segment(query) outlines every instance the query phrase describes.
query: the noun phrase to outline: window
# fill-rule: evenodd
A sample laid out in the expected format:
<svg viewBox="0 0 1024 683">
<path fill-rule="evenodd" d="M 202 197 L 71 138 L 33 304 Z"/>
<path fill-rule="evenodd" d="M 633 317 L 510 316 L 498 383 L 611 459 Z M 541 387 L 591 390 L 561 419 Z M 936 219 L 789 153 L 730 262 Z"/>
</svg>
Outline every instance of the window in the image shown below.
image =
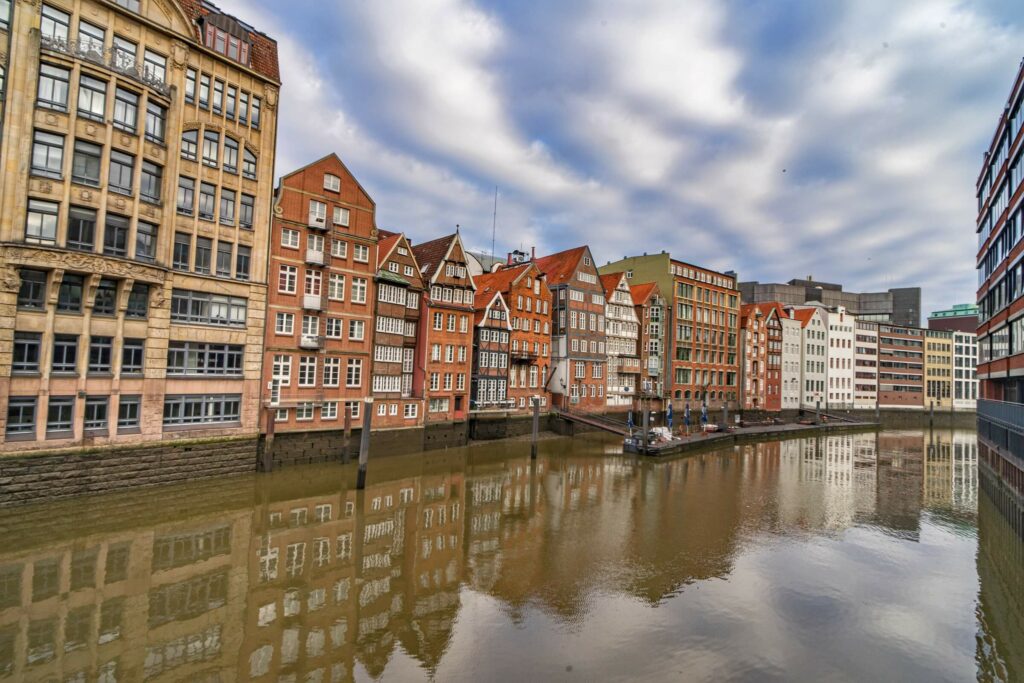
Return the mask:
<svg viewBox="0 0 1024 683">
<path fill-rule="evenodd" d="M 303 387 L 315 386 L 316 382 L 316 370 L 317 360 L 315 356 L 300 356 L 298 375 L 298 386 Z"/>
<path fill-rule="evenodd" d="M 104 121 L 105 111 L 106 82 L 84 75 L 80 75 L 79 84 L 78 111 L 80 116 L 100 121 Z"/>
<path fill-rule="evenodd" d="M 349 227 L 350 221 L 350 213 L 349 209 L 341 207 L 335 207 L 333 215 L 333 224 L 342 227 Z"/>
<path fill-rule="evenodd" d="M 119 87 L 115 89 L 115 102 L 113 118 L 113 123 L 114 127 L 134 133 L 137 125 L 139 95 L 133 92 Z"/>
<path fill-rule="evenodd" d="M 185 97 L 186 102 L 190 103 L 194 103 L 195 99 L 197 75 L 196 69 L 188 68 L 186 74 Z"/>
<path fill-rule="evenodd" d="M 139 221 L 137 225 L 136 234 L 136 239 L 135 258 L 142 261 L 151 262 L 155 262 L 158 226 L 144 221 Z"/>
<path fill-rule="evenodd" d="M 121 37 L 115 35 L 113 39 L 113 68 L 123 71 L 134 74 L 136 65 L 137 47 L 136 43 Z"/>
<path fill-rule="evenodd" d="M 238 120 L 243 124 L 247 123 L 249 94 L 247 92 L 241 91 L 239 97 L 239 107 Z"/>
<path fill-rule="evenodd" d="M 261 102 L 260 98 L 253 96 L 251 102 L 251 124 L 252 128 L 258 129 L 260 125 L 261 111 Z"/>
<path fill-rule="evenodd" d="M 243 229 L 252 229 L 253 227 L 255 204 L 255 198 L 251 195 L 241 194 L 239 205 L 239 226 Z"/>
<path fill-rule="evenodd" d="M 174 269 L 186 271 L 190 269 L 191 239 L 191 235 L 184 233 L 176 232 L 173 251 L 172 265 Z"/>
<path fill-rule="evenodd" d="M 28 211 L 26 219 L 25 236 L 26 242 L 37 243 L 55 243 L 57 229 L 58 207 L 57 203 L 29 199 L 28 204 Z"/>
<path fill-rule="evenodd" d="M 51 370 L 55 373 L 74 373 L 77 369 L 77 361 L 78 337 L 73 335 L 55 335 L 54 339 L 53 356 L 51 363 Z"/>
<path fill-rule="evenodd" d="M 225 172 L 233 173 L 237 173 L 238 169 L 238 164 L 239 142 L 226 135 L 224 140 L 223 161 L 223 168 Z"/>
<path fill-rule="evenodd" d="M 210 76 L 206 74 L 201 74 L 200 78 L 199 97 L 199 106 L 203 108 L 208 108 L 209 104 L 210 82 Z"/>
<path fill-rule="evenodd" d="M 293 266 L 281 265 L 279 272 L 278 290 L 280 293 L 291 294 L 296 293 L 297 285 L 297 267 Z"/>
<path fill-rule="evenodd" d="M 17 303 L 18 308 L 27 309 L 45 309 L 45 301 L 47 278 L 46 272 L 23 268 L 19 270 L 20 282 Z"/>
<path fill-rule="evenodd" d="M 161 144 L 165 142 L 166 126 L 166 108 L 154 102 L 147 102 L 145 126 L 145 137 L 149 140 Z"/>
<path fill-rule="evenodd" d="M 198 147 L 198 130 L 190 130 L 182 133 L 181 142 L 181 157 L 193 161 L 197 159 Z"/>
<path fill-rule="evenodd" d="M 199 207 L 198 212 L 199 218 L 213 222 L 216 202 L 216 187 L 212 184 L 204 182 L 200 184 Z"/>
<path fill-rule="evenodd" d="M 128 396 L 122 395 L 119 397 L 118 412 L 118 431 L 136 429 L 140 426 L 141 400 L 141 396 Z"/>
<path fill-rule="evenodd" d="M 272 373 L 272 378 L 278 381 L 281 386 L 289 386 L 291 373 L 291 356 L 284 354 L 277 354 L 273 356 Z"/>
<path fill-rule="evenodd" d="M 145 319 L 148 315 L 149 285 L 145 283 L 135 282 L 129 294 L 126 316 L 130 318 Z"/>
<path fill-rule="evenodd" d="M 326 401 L 321 406 L 321 420 L 332 420 L 337 419 L 337 415 L 338 401 Z"/>
<path fill-rule="evenodd" d="M 299 245 L 300 236 L 298 230 L 283 228 L 281 235 L 281 247 L 297 249 Z"/>
<path fill-rule="evenodd" d="M 85 402 L 84 427 L 85 431 L 108 431 L 108 407 L 109 399 L 105 396 L 102 397 L 88 396 Z"/>
<path fill-rule="evenodd" d="M 96 214 L 94 210 L 77 207 L 72 207 L 69 211 L 69 217 L 66 244 L 66 248 L 83 251 L 94 251 L 94 237 L 96 221 Z"/>
<path fill-rule="evenodd" d="M 228 119 L 234 119 L 237 99 L 237 88 L 234 86 L 228 86 L 225 101 L 225 114 Z"/>
<path fill-rule="evenodd" d="M 39 373 L 39 366 L 41 346 L 41 333 L 15 332 L 12 365 L 12 373 Z"/>
<path fill-rule="evenodd" d="M 195 262 L 194 268 L 196 273 L 205 274 L 210 274 L 211 270 L 212 254 L 212 240 L 208 238 L 198 237 L 196 241 Z"/>
<path fill-rule="evenodd" d="M 160 204 L 162 191 L 162 167 L 149 161 L 142 161 L 141 178 L 140 197 L 145 201 L 156 204 Z"/>
<path fill-rule="evenodd" d="M 251 248 L 247 246 L 238 245 L 236 253 L 236 267 L 235 278 L 242 280 L 249 280 L 250 276 L 251 260 Z"/>
<path fill-rule="evenodd" d="M 257 162 L 255 154 L 250 151 L 247 148 L 243 150 L 243 159 L 242 174 L 244 178 L 256 180 L 257 176 Z"/>
<path fill-rule="evenodd" d="M 311 402 L 301 402 L 296 407 L 296 421 L 309 421 L 313 419 L 314 411 L 314 404 Z"/>
<path fill-rule="evenodd" d="M 347 242 L 340 240 L 332 240 L 331 245 L 331 256 L 337 258 L 347 258 Z"/>
<path fill-rule="evenodd" d="M 206 46 L 244 65 L 249 65 L 249 45 L 248 41 L 230 34 L 209 22 L 205 28 L 205 42 Z"/>
<path fill-rule="evenodd" d="M 326 212 L 327 206 L 325 203 L 310 199 L 308 207 L 308 223 L 311 225 L 324 225 L 326 218 Z"/>
<path fill-rule="evenodd" d="M 127 338 L 123 340 L 122 355 L 121 374 L 142 374 L 144 367 L 144 339 L 135 339 Z"/>
<path fill-rule="evenodd" d="M 187 290 L 175 289 L 172 293 L 171 321 L 223 326 L 245 327 L 247 311 L 247 299 Z"/>
<path fill-rule="evenodd" d="M 275 330 L 275 334 L 289 335 L 293 334 L 294 322 L 294 314 L 286 313 L 276 313 Z"/>
<path fill-rule="evenodd" d="M 93 310 L 93 315 L 112 316 L 116 313 L 117 293 L 117 281 L 103 278 L 97 287 L 94 299 Z"/>
<path fill-rule="evenodd" d="M 234 225 L 235 219 L 236 191 L 225 188 L 221 188 L 221 195 L 219 223 L 226 225 Z"/>
<path fill-rule="evenodd" d="M 177 212 L 183 215 L 190 216 L 193 214 L 195 202 L 195 180 L 184 176 L 179 176 L 178 182 L 177 201 Z"/>
<path fill-rule="evenodd" d="M 204 164 L 208 166 L 214 167 L 218 166 L 220 137 L 218 132 L 211 131 L 204 131 L 203 142 L 202 159 Z"/>
<path fill-rule="evenodd" d="M 334 300 L 343 301 L 345 296 L 345 276 L 343 275 L 333 273 L 329 275 L 328 286 L 328 298 Z"/>
<path fill-rule="evenodd" d="M 108 183 L 111 190 L 122 194 L 132 194 L 132 179 L 135 160 L 135 156 L 116 150 L 111 150 L 108 179 Z"/>
<path fill-rule="evenodd" d="M 98 145 L 81 140 L 75 140 L 74 153 L 72 167 L 72 181 L 78 183 L 98 187 L 100 183 L 100 175 L 102 148 Z"/>
<path fill-rule="evenodd" d="M 41 107 L 55 109 L 63 111 L 67 111 L 70 74 L 70 70 L 42 62 L 40 66 L 40 74 L 37 92 L 37 105 Z"/>
<path fill-rule="evenodd" d="M 365 303 L 367 295 L 367 280 L 364 278 L 352 278 L 351 297 L 351 301 L 354 303 Z"/>
<path fill-rule="evenodd" d="M 346 384 L 347 387 L 357 387 L 361 386 L 362 359 L 350 359 L 347 361 Z"/>
<path fill-rule="evenodd" d="M 165 426 L 177 425 L 237 422 L 240 418 L 241 397 L 238 393 L 232 395 L 169 395 L 165 397 L 163 422 Z"/>
<path fill-rule="evenodd" d="M 219 240 L 217 247 L 216 274 L 220 277 L 231 277 L 231 272 L 233 249 L 233 244 L 228 242 L 220 242 Z"/>
<path fill-rule="evenodd" d="M 6 435 L 31 435 L 35 433 L 36 411 L 36 397 L 10 397 L 8 405 L 8 412 L 6 430 Z"/>
<path fill-rule="evenodd" d="M 212 108 L 215 113 L 221 113 L 223 109 L 224 82 L 218 79 L 214 79 L 213 86 Z"/>
<path fill-rule="evenodd" d="M 104 336 L 100 337 L 90 337 L 88 364 L 88 373 L 110 373 L 112 369 L 112 338 Z"/>
<path fill-rule="evenodd" d="M 242 376 L 243 347 L 239 345 L 219 344 L 193 342 L 171 341 L 168 348 L 167 365 L 168 375 L 189 376 Z"/>
<path fill-rule="evenodd" d="M 144 53 L 143 66 L 144 76 L 150 80 L 162 84 L 166 81 L 166 58 L 162 55 L 158 54 L 147 49 Z"/>
<path fill-rule="evenodd" d="M 367 245 L 355 244 L 353 248 L 353 259 L 357 262 L 367 263 L 369 260 L 369 249 Z"/>
<path fill-rule="evenodd" d="M 56 396 L 51 396 L 48 403 L 47 426 L 47 433 L 57 433 L 68 432 L 72 431 L 74 406 L 74 397 L 66 396 L 62 397 Z"/>
<path fill-rule="evenodd" d="M 365 331 L 365 322 L 360 320 L 349 320 L 349 340 L 356 340 L 360 341 L 364 339 Z"/>
<path fill-rule="evenodd" d="M 112 214 L 108 214 L 106 218 L 106 222 L 104 234 L 104 244 L 103 253 L 107 255 L 118 256 L 123 257 L 127 255 L 127 249 L 129 229 L 129 219 L 125 217 L 119 216 Z"/>
<path fill-rule="evenodd" d="M 41 36 L 45 39 L 67 42 L 69 35 L 70 15 L 52 7 L 44 4 L 42 8 L 40 27 Z"/>
<path fill-rule="evenodd" d="M 60 179 L 62 176 L 62 170 L 64 147 L 64 137 L 38 130 L 34 132 L 31 168 L 31 174 Z"/>
</svg>

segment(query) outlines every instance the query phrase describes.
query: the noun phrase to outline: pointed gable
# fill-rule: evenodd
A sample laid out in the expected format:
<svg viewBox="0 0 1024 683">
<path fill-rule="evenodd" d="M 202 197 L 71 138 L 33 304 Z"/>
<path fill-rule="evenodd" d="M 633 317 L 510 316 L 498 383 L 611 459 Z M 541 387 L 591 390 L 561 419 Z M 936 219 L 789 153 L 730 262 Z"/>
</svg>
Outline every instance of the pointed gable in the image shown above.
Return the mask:
<svg viewBox="0 0 1024 683">
<path fill-rule="evenodd" d="M 659 289 L 657 283 L 653 282 L 646 283 L 630 284 L 630 290 L 634 305 L 645 305 L 653 294 L 659 293 Z"/>
<path fill-rule="evenodd" d="M 569 283 L 572 279 L 583 256 L 590 256 L 589 248 L 585 245 L 536 259 L 537 266 L 547 277 L 549 286 Z"/>
<path fill-rule="evenodd" d="M 610 300 L 612 296 L 622 283 L 625 276 L 625 272 L 617 272 L 600 275 L 600 281 L 605 294 L 606 300 Z"/>
</svg>

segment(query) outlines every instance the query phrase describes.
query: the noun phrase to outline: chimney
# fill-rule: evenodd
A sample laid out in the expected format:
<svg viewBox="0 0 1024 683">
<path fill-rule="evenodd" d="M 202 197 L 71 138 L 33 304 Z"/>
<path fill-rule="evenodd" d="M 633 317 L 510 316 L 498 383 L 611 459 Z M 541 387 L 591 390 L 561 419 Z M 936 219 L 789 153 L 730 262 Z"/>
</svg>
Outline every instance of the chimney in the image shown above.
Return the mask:
<svg viewBox="0 0 1024 683">
<path fill-rule="evenodd" d="M 512 263 L 512 252 L 508 252 L 507 255 L 507 265 L 511 265 Z"/>
<path fill-rule="evenodd" d="M 535 260 L 535 246 L 532 246 L 531 249 L 531 261 Z"/>
</svg>

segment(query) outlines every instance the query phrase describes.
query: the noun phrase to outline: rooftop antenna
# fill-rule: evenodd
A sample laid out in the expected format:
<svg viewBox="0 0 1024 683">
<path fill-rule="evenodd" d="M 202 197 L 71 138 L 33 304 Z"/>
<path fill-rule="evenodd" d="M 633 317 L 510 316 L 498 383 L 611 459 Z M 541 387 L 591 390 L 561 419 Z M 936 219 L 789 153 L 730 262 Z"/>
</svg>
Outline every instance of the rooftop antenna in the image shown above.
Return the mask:
<svg viewBox="0 0 1024 683">
<path fill-rule="evenodd" d="M 492 239 L 490 255 L 492 261 L 493 261 L 495 248 L 496 224 L 497 201 L 498 197 L 498 187 L 495 185 L 494 198 L 494 205 L 492 221 Z"/>
</svg>

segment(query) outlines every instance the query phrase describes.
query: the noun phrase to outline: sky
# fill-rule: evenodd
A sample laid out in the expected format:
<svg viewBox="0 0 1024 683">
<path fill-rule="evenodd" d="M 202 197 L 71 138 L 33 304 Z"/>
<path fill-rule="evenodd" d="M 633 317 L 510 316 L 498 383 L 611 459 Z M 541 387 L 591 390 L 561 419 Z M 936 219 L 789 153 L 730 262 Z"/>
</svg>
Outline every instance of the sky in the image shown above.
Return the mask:
<svg viewBox="0 0 1024 683">
<path fill-rule="evenodd" d="M 335 151 L 376 201 L 378 227 L 403 231 L 416 243 L 450 233 L 458 224 L 469 248 L 490 253 L 497 187 L 496 254 L 536 247 L 538 255 L 589 243 L 597 263 L 664 249 L 682 260 L 739 274 L 740 279 L 776 282 L 809 275 L 862 292 L 921 285 L 924 313 L 975 299 L 975 180 L 1024 52 L 1024 16 L 1014 0 L 635 0 L 622 2 L 442 0 L 217 0 L 216 4 L 278 40 L 282 84 L 276 172 L 278 176 Z"/>
</svg>

